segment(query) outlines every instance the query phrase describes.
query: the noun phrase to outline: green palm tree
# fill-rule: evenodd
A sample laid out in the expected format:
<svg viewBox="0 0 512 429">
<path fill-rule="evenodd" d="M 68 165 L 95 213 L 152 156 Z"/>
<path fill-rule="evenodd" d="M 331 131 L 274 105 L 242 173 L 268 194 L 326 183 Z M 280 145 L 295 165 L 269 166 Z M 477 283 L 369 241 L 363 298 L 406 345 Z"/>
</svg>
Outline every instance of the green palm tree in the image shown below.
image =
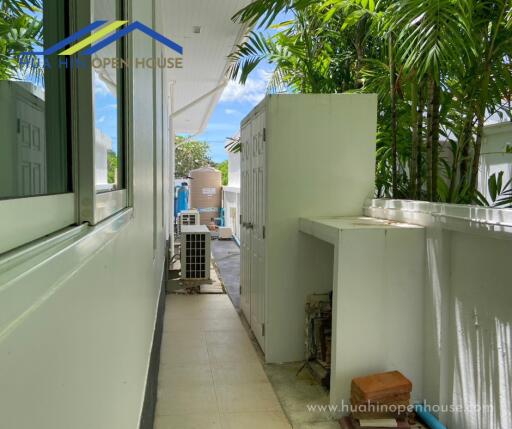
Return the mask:
<svg viewBox="0 0 512 429">
<path fill-rule="evenodd" d="M 306 93 L 337 92 L 331 72 L 332 61 L 335 57 L 329 38 L 324 35 L 332 30 L 323 20 L 316 7 L 294 10 L 294 19 L 279 24 L 272 27 L 276 34 L 270 35 L 263 31 L 252 31 L 246 41 L 238 47 L 237 51 L 231 56 L 232 64 L 230 68 L 230 77 L 239 79 L 241 83 L 245 83 L 247 78 L 254 69 L 264 60 L 275 66 L 275 71 L 269 83 L 269 91 L 274 92 L 292 91 Z"/>
<path fill-rule="evenodd" d="M 42 4 L 40 0 L 4 0 L 0 2 L 0 80 L 16 78 L 19 74 L 28 70 L 20 70 L 20 66 L 18 62 L 17 54 L 21 52 L 32 50 L 35 46 L 41 46 L 42 42 L 42 20 L 38 18 L 38 14 L 41 10 Z"/>
<path fill-rule="evenodd" d="M 26 14 L 28 10 L 34 12 L 42 10 L 43 5 L 43 0 L 0 0 L 0 11 L 13 15 L 21 16 Z"/>
<path fill-rule="evenodd" d="M 473 157 L 469 182 L 469 194 L 472 198 L 476 190 L 482 141 L 486 112 L 501 102 L 505 90 L 507 95 L 511 95 L 508 86 L 512 81 L 509 60 L 504 61 L 505 58 L 509 59 L 512 52 L 512 2 L 508 0 L 476 2 L 472 28 L 472 34 L 476 53 L 473 57 L 474 71 L 470 76 L 466 76 L 471 88 L 477 88 L 474 92 L 474 106 L 476 121 L 476 136 L 473 151 Z"/>
<path fill-rule="evenodd" d="M 373 92 L 378 94 L 379 104 L 377 148 L 377 195 L 398 198 L 410 198 L 463 203 L 484 203 L 476 189 L 485 116 L 501 110 L 510 116 L 511 82 L 512 0 L 316 0 L 256 0 L 236 15 L 235 19 L 270 27 L 282 11 L 292 12 L 293 18 L 288 22 L 273 29 L 278 32 L 271 36 L 256 31 L 233 57 L 232 77 L 244 80 L 264 58 L 276 66 L 269 90 L 282 89 L 299 92 Z"/>
<path fill-rule="evenodd" d="M 397 53 L 406 71 L 414 73 L 417 81 L 428 81 L 427 155 L 427 199 L 431 201 L 438 201 L 438 181 L 441 87 L 443 78 L 450 73 L 453 64 L 458 61 L 464 62 L 470 55 L 471 48 L 469 22 L 471 10 L 471 0 L 402 0 L 390 6 L 389 20 L 390 26 L 397 34 Z"/>
</svg>

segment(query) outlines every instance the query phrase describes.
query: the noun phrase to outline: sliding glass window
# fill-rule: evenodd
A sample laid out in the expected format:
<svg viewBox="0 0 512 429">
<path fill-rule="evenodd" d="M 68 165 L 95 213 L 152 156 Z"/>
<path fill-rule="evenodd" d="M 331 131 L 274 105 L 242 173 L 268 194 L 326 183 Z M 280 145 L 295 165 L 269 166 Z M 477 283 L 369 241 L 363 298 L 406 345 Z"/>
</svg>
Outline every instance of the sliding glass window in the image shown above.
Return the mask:
<svg viewBox="0 0 512 429">
<path fill-rule="evenodd" d="M 72 148 L 70 134 L 70 83 L 68 70 L 64 67 L 59 67 L 55 56 L 43 54 L 68 35 L 67 0 L 12 0 L 1 2 L 0 17 L 0 219 L 0 253 L 75 223 L 72 171 Z"/>
</svg>

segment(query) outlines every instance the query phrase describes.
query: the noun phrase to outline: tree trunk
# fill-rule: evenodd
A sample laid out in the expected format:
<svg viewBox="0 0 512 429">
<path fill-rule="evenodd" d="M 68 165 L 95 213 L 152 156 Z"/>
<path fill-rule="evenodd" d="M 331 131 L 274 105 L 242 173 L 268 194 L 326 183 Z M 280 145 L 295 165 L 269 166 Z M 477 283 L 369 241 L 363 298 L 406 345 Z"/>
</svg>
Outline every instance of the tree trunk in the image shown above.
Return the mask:
<svg viewBox="0 0 512 429">
<path fill-rule="evenodd" d="M 469 193 L 470 203 L 472 203 L 477 186 L 479 167 L 480 163 L 481 149 L 485 119 L 484 115 L 479 115 L 477 122 L 477 127 L 473 159 L 471 171 L 471 175 L 469 187 Z"/>
<path fill-rule="evenodd" d="M 504 23 L 503 20 L 507 13 L 509 6 L 509 2 L 502 2 L 499 18 L 493 22 L 490 33 L 491 34 L 490 43 L 486 50 L 485 60 L 483 64 L 483 74 L 482 83 L 480 87 L 480 92 L 477 113 L 477 129 L 470 180 L 469 189 L 469 198 L 472 203 L 476 190 L 479 170 L 481 150 L 486 109 L 488 101 L 491 69 L 496 41 L 501 27 Z"/>
<path fill-rule="evenodd" d="M 390 77 L 390 86 L 391 108 L 391 138 L 392 160 L 392 180 L 393 198 L 398 198 L 398 165 L 397 142 L 397 117 L 396 94 L 396 68 L 394 54 L 394 39 L 392 33 L 389 36 L 389 55 Z"/>
<path fill-rule="evenodd" d="M 434 102 L 433 104 L 434 96 L 434 88 L 435 84 L 433 79 L 429 79 L 429 90 L 428 97 L 429 101 L 427 117 L 427 130 L 426 153 L 427 173 L 426 177 L 427 185 L 427 201 L 433 201 L 432 184 L 433 171 L 432 164 L 433 160 L 432 155 L 433 130 Z"/>
<path fill-rule="evenodd" d="M 422 84 L 419 88 L 418 99 L 418 110 L 417 127 L 418 131 L 417 152 L 417 164 L 416 171 L 417 175 L 416 180 L 416 187 L 417 197 L 421 200 L 421 192 L 423 184 L 422 175 L 422 161 L 423 163 L 422 154 L 423 139 L 424 117 L 424 112 L 425 102 L 424 89 Z"/>
<path fill-rule="evenodd" d="M 469 163 L 469 157 L 470 155 L 469 150 L 470 144 L 472 141 L 472 137 L 473 136 L 469 135 L 467 140 L 462 148 L 462 152 L 460 166 L 460 185 L 461 189 L 463 188 L 465 183 L 470 183 L 467 180 L 467 176 L 469 169 L 468 167 Z"/>
<path fill-rule="evenodd" d="M 438 201 L 438 196 L 437 187 L 438 177 L 439 151 L 440 114 L 440 87 L 433 78 L 430 84 L 430 109 L 429 113 L 431 117 L 430 121 L 429 137 L 428 137 L 430 149 L 429 163 L 430 177 L 430 201 Z"/>
<path fill-rule="evenodd" d="M 484 125 L 487 100 L 489 92 L 490 70 L 490 64 L 487 62 L 482 82 L 481 91 L 477 116 L 477 128 L 471 173 L 469 188 L 469 195 L 470 201 L 472 201 L 477 187 L 478 175 L 479 169 Z"/>
<path fill-rule="evenodd" d="M 448 202 L 454 202 L 455 187 L 459 182 L 461 189 L 463 188 L 467 172 L 467 161 L 468 149 L 471 137 L 473 113 L 468 112 L 460 135 L 458 139 L 457 146 L 452 163 L 451 170 L 451 176 L 448 194 Z M 458 174 L 460 170 L 460 175 Z"/>
<path fill-rule="evenodd" d="M 411 115 L 412 131 L 411 154 L 409 172 L 409 190 L 411 199 L 417 199 L 416 180 L 417 172 L 416 174 L 418 155 L 418 142 L 419 138 L 418 129 L 418 85 L 415 79 L 414 75 L 411 90 Z"/>
</svg>

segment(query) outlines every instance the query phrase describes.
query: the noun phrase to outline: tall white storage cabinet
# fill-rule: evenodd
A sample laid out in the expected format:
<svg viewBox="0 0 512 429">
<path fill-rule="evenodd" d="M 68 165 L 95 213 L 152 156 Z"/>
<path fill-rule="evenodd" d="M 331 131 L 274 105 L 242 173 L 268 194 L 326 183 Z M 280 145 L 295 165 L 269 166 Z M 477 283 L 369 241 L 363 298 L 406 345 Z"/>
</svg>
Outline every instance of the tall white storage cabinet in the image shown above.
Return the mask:
<svg viewBox="0 0 512 429">
<path fill-rule="evenodd" d="M 322 95 L 310 94 L 298 95 L 269 95 L 241 123 L 241 308 L 266 356 L 266 362 L 280 362 L 302 360 L 304 356 L 304 306 L 308 291 L 301 288 L 299 280 L 299 218 L 319 216 L 361 216 L 364 202 L 374 191 L 377 100 L 375 95 L 338 94 Z"/>
</svg>

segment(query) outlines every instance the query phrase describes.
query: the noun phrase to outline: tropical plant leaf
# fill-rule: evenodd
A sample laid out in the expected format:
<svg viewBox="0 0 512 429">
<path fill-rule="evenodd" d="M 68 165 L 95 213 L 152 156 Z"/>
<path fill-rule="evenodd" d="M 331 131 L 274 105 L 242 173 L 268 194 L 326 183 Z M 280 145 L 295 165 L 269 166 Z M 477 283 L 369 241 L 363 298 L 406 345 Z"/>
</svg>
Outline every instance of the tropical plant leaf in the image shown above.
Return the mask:
<svg viewBox="0 0 512 429">
<path fill-rule="evenodd" d="M 229 137 L 227 138 L 228 142 L 225 146 L 225 147 L 228 152 L 235 153 L 240 153 L 242 148 L 241 143 L 241 139 L 240 137 L 232 138 L 234 137 Z"/>
</svg>

